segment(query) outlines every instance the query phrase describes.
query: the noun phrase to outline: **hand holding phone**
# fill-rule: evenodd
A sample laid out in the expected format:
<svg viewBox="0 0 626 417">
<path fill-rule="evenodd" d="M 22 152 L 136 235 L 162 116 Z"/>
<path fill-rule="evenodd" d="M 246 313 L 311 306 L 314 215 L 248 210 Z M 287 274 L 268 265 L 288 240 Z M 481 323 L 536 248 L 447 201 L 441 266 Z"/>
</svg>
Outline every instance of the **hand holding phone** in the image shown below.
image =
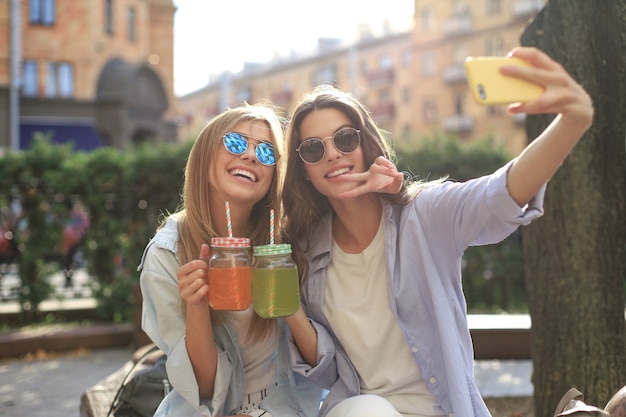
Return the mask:
<svg viewBox="0 0 626 417">
<path fill-rule="evenodd" d="M 511 57 L 468 57 L 465 61 L 465 69 L 470 90 L 475 101 L 483 105 L 506 104 L 518 102 L 525 102 L 538 98 L 544 91 L 543 86 L 523 79 L 505 75 L 500 72 L 501 65 L 510 65 L 529 66 L 531 65 L 522 59 Z"/>
</svg>

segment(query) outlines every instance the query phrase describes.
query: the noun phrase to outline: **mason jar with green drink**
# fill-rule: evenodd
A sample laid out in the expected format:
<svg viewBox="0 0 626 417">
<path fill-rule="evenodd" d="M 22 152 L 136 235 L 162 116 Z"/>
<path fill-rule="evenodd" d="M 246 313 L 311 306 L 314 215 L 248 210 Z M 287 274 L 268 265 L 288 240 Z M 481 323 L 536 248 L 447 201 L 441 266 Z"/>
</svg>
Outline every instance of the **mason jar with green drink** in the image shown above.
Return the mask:
<svg viewBox="0 0 626 417">
<path fill-rule="evenodd" d="M 300 302 L 298 274 L 296 265 L 291 256 L 291 244 L 271 244 L 256 246 L 253 249 L 254 258 L 252 272 L 252 296 L 254 309 L 259 316 L 266 318 L 272 318 L 290 316 L 298 310 Z"/>
</svg>

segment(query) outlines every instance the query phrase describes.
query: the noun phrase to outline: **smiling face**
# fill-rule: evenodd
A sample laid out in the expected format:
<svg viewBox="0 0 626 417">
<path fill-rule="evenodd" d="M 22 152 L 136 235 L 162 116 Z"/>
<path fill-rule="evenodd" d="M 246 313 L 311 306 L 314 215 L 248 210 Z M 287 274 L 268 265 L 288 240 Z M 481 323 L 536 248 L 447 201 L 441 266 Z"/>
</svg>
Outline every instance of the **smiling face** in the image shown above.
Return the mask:
<svg viewBox="0 0 626 417">
<path fill-rule="evenodd" d="M 332 136 L 338 131 L 347 127 L 353 127 L 348 117 L 342 112 L 335 108 L 324 108 L 312 111 L 302 121 L 299 131 L 299 136 L 303 141 L 313 137 L 324 139 L 325 149 L 325 156 L 318 164 L 304 164 L 307 178 L 321 194 L 325 195 L 328 199 L 336 198 L 339 193 L 353 188 L 357 185 L 352 182 L 342 182 L 338 181 L 339 176 L 348 173 L 357 173 L 365 171 L 364 159 L 361 144 L 354 152 L 347 154 L 342 153 L 334 147 Z"/>
<path fill-rule="evenodd" d="M 235 125 L 231 131 L 244 135 L 249 141 L 246 151 L 240 155 L 235 155 L 229 152 L 222 144 L 218 146 L 212 172 L 209 176 L 211 193 L 222 197 L 224 201 L 228 201 L 232 204 L 247 205 L 252 206 L 264 197 L 268 192 L 272 183 L 275 167 L 260 164 L 255 154 L 255 147 L 261 142 L 273 143 L 270 129 L 265 122 L 245 120 Z"/>
</svg>

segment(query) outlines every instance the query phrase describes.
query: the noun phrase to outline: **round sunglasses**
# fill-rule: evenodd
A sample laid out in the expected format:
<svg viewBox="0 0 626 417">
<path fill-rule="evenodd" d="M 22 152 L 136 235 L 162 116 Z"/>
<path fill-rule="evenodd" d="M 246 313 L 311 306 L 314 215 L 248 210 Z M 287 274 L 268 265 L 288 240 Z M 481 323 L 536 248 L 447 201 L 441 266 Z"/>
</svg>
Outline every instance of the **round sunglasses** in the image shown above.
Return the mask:
<svg viewBox="0 0 626 417">
<path fill-rule="evenodd" d="M 250 143 L 250 139 L 240 133 L 234 132 L 228 132 L 223 137 L 223 143 L 227 151 L 234 155 L 241 155 L 246 152 Z M 276 158 L 273 145 L 271 143 L 259 141 L 258 145 L 252 144 L 255 148 L 255 156 L 260 163 L 266 166 L 272 166 L 276 164 Z"/>
<path fill-rule="evenodd" d="M 303 140 L 297 150 L 298 154 L 303 161 L 308 164 L 316 164 L 323 160 L 326 148 L 325 143 L 326 139 L 332 138 L 335 149 L 343 154 L 348 154 L 354 152 L 360 144 L 360 130 L 349 127 L 338 130 L 333 136 L 324 138 L 322 139 L 314 137 Z"/>
</svg>

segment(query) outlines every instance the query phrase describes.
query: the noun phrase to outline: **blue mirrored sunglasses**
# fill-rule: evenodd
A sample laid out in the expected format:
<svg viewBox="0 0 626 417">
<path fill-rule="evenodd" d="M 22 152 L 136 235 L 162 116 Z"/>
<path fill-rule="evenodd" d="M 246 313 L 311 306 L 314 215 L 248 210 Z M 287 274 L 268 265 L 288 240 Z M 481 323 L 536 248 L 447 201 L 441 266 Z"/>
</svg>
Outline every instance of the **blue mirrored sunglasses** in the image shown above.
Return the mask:
<svg viewBox="0 0 626 417">
<path fill-rule="evenodd" d="M 240 133 L 234 132 L 228 132 L 223 137 L 223 142 L 226 149 L 233 155 L 242 155 L 247 149 L 250 143 L 249 139 Z M 260 142 L 257 144 L 252 144 L 255 148 L 255 154 L 258 161 L 265 166 L 272 166 L 276 164 L 276 158 L 273 145 L 267 142 Z"/>
</svg>

